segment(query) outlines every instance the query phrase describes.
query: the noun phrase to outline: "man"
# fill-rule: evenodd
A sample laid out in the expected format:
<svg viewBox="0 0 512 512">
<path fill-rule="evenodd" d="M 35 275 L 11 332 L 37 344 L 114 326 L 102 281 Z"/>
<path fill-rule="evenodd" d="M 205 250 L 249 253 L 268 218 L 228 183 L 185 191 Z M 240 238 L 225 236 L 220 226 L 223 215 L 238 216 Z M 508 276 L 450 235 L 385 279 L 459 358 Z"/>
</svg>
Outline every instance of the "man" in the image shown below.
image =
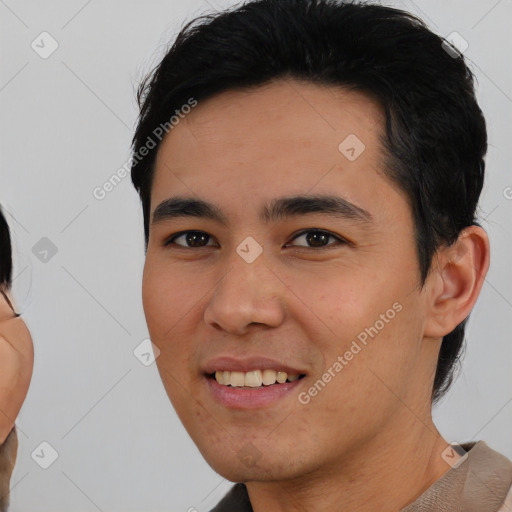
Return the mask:
<svg viewBox="0 0 512 512">
<path fill-rule="evenodd" d="M 167 394 L 187 431 L 212 469 L 236 484 L 214 511 L 345 511 L 502 510 L 512 483 L 512 462 L 480 441 L 453 448 L 432 423 L 432 407 L 448 389 L 463 340 L 465 322 L 477 299 L 489 265 L 489 240 L 474 216 L 483 182 L 487 142 L 485 121 L 475 99 L 472 76 L 460 55 L 409 13 L 377 5 L 319 0 L 260 0 L 186 25 L 165 57 L 139 90 L 140 117 L 133 143 L 132 180 L 142 199 L 146 240 L 143 303 L 151 339 L 160 352 L 157 363 Z"/>
</svg>

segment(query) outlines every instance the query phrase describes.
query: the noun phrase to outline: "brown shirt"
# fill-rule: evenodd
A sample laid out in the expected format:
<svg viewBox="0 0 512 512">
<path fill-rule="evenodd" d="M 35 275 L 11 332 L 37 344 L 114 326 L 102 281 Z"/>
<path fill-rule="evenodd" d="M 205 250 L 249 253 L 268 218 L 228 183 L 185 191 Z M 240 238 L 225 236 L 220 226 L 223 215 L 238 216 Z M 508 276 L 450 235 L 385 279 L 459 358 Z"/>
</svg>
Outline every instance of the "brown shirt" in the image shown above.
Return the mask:
<svg viewBox="0 0 512 512">
<path fill-rule="evenodd" d="M 459 464 L 453 467 L 419 496 L 416 500 L 405 507 L 399 512 L 512 512 L 512 462 L 506 457 L 490 448 L 484 441 L 460 444 L 467 453 L 467 457 Z M 209 512 L 253 512 L 246 487 L 243 483 L 236 483 L 225 497 Z"/>
</svg>

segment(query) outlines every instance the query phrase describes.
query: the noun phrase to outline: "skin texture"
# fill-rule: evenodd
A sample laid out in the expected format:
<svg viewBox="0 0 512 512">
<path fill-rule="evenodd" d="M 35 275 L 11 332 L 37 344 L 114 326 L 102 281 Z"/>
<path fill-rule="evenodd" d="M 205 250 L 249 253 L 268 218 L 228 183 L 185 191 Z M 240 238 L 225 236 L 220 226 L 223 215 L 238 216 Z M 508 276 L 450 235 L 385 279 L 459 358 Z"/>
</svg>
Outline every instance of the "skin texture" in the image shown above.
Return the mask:
<svg viewBox="0 0 512 512">
<path fill-rule="evenodd" d="M 405 195 L 383 175 L 379 137 L 383 129 L 383 110 L 365 94 L 284 79 L 250 91 L 228 91 L 198 104 L 167 136 L 159 150 L 151 198 L 151 212 L 164 199 L 178 195 L 214 202 L 230 220 L 228 228 L 208 219 L 179 218 L 151 224 L 143 281 L 143 303 L 151 339 L 161 352 L 156 362 L 168 396 L 188 432 L 209 465 L 226 479 L 246 483 L 254 512 L 351 510 L 366 511 L 396 511 L 416 499 L 426 488 L 450 469 L 440 455 L 448 444 L 432 422 L 430 396 L 441 339 L 468 315 L 479 292 L 490 261 L 487 234 L 479 227 L 468 228 L 455 245 L 438 252 L 425 288 L 421 289 L 411 212 Z M 295 392 L 274 405 L 248 411 L 222 407 L 210 396 L 201 367 L 211 358 L 221 355 L 243 357 L 263 355 L 299 368 L 307 374 Z M 369 211 L 374 219 L 371 225 L 315 213 L 266 224 L 256 215 L 262 203 L 281 196 L 334 193 Z M 296 394 L 309 389 L 346 352 L 361 331 L 373 325 L 395 303 L 401 304 L 401 311 L 306 405 L 300 403 Z M 337 147 L 350 134 L 356 134 L 367 148 L 352 162 Z M 196 249 L 181 236 L 172 246 L 163 246 L 170 236 L 184 230 L 202 231 L 209 235 Z M 264 250 L 250 265 L 235 250 L 250 235 Z M 331 238 L 315 247 L 301 231 L 317 228 L 351 242 L 345 245 Z M 248 465 L 242 459 L 248 444 L 255 455 L 256 463 Z"/>
<path fill-rule="evenodd" d="M 27 394 L 32 376 L 34 356 L 32 339 L 25 323 L 20 317 L 14 317 L 13 311 L 1 294 L 0 297 L 0 443 L 4 442 L 12 428 Z M 12 297 L 7 291 L 6 293 L 14 307 L 16 307 Z"/>
<path fill-rule="evenodd" d="M 23 320 L 19 317 L 15 317 L 13 311 L 4 296 L 0 294 L 0 511 L 7 510 L 9 502 L 9 492 L 10 480 L 17 456 L 18 441 L 16 430 L 12 428 L 27 394 L 32 376 L 34 356 L 32 338 Z M 14 301 L 11 295 L 4 290 L 11 303 L 15 307 Z"/>
</svg>

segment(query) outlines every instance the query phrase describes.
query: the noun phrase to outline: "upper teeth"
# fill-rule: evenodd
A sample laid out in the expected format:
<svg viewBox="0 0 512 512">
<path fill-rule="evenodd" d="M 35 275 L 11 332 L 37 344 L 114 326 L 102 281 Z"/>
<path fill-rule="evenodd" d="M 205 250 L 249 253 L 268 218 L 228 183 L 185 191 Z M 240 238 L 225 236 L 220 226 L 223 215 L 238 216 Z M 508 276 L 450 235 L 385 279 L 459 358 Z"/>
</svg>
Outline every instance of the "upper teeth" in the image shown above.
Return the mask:
<svg viewBox="0 0 512 512">
<path fill-rule="evenodd" d="M 279 372 L 269 369 L 262 370 L 257 370 L 246 372 L 215 371 L 215 378 L 220 385 L 230 385 L 234 387 L 241 387 L 245 386 L 250 387 L 260 387 L 262 384 L 267 385 L 275 384 L 276 382 L 283 383 L 287 380 L 291 382 L 298 379 L 300 375 L 289 375 L 285 372 L 279 371 Z"/>
</svg>

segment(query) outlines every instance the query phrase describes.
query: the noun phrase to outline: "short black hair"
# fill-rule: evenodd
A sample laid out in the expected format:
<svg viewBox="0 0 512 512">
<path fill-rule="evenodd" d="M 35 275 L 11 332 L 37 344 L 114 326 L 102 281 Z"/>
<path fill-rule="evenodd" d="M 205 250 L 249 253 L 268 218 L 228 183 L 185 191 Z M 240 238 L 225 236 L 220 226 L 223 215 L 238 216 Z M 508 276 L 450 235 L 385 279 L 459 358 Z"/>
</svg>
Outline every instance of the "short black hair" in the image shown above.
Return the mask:
<svg viewBox="0 0 512 512">
<path fill-rule="evenodd" d="M 156 155 L 162 138 L 141 159 L 139 151 L 155 136 L 155 128 L 168 122 L 170 116 L 191 98 L 200 101 L 225 91 L 257 87 L 282 78 L 291 78 L 316 84 L 338 86 L 363 93 L 378 101 L 385 111 L 385 133 L 381 138 L 385 175 L 407 194 L 414 221 L 421 287 L 425 283 L 435 251 L 442 245 L 452 245 L 466 226 L 477 225 L 476 210 L 483 184 L 487 143 L 486 123 L 475 97 L 473 76 L 463 56 L 444 38 L 431 32 L 421 19 L 406 11 L 367 2 L 327 0 L 253 0 L 230 10 L 197 17 L 186 24 L 158 66 L 142 80 L 137 93 L 140 113 L 132 144 L 135 158 L 132 162 L 131 176 L 142 202 L 146 248 L 149 236 L 150 196 Z M 432 404 L 436 403 L 449 389 L 463 346 L 466 319 L 443 338 L 432 391 Z"/>
</svg>

